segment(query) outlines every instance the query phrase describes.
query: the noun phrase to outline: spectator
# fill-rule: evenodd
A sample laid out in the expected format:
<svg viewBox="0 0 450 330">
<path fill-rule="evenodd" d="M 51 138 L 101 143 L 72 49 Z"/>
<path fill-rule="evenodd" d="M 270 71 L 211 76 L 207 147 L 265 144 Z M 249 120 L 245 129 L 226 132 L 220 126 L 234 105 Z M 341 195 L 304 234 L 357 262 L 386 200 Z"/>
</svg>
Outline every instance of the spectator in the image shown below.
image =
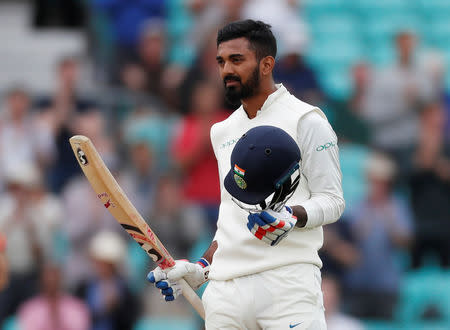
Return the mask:
<svg viewBox="0 0 450 330">
<path fill-rule="evenodd" d="M 86 305 L 80 300 L 65 293 L 62 288 L 61 269 L 57 265 L 46 264 L 41 271 L 41 282 L 40 280 L 41 293 L 27 301 L 20 307 L 18 314 L 18 324 L 21 330 L 33 330 L 37 329 L 56 330 L 64 329 L 67 330 L 86 330 L 90 329 L 90 321 L 89 312 Z"/>
<path fill-rule="evenodd" d="M 209 136 L 211 126 L 215 123 L 226 119 L 227 113 L 221 110 L 221 95 L 220 91 L 216 86 L 205 81 L 201 81 L 196 84 L 193 93 L 191 107 L 191 114 L 183 119 L 179 128 L 175 135 L 172 146 L 173 154 L 176 164 L 180 167 L 184 175 L 183 192 L 184 198 L 187 202 L 200 207 L 204 210 L 207 215 L 208 221 L 214 229 L 218 214 L 218 208 L 220 201 L 220 190 L 218 176 L 218 171 L 214 152 L 211 145 Z"/>
<path fill-rule="evenodd" d="M 166 1 L 164 0 L 103 0 L 91 0 L 93 8 L 96 11 L 105 14 L 111 25 L 114 43 L 116 47 L 115 51 L 120 56 L 127 56 L 134 51 L 138 41 L 140 31 L 143 25 L 148 19 L 155 18 L 159 18 L 163 19 L 165 16 Z"/>
<path fill-rule="evenodd" d="M 15 313 L 18 306 L 26 299 L 35 293 L 37 288 L 37 272 L 42 260 L 53 257 L 53 242 L 59 230 L 62 215 L 60 203 L 57 198 L 48 194 L 42 186 L 42 178 L 37 168 L 29 164 L 22 164 L 7 174 L 7 191 L 0 199 L 0 229 L 8 238 L 6 254 L 10 265 L 10 283 L 6 290 L 0 293 L 0 325 L 6 317 Z"/>
<path fill-rule="evenodd" d="M 402 271 L 396 261 L 396 257 L 400 251 L 408 246 L 412 238 L 412 225 L 408 207 L 393 195 L 392 187 L 395 171 L 394 163 L 388 158 L 381 154 L 374 154 L 369 160 L 367 167 L 367 172 L 369 184 L 368 198 L 355 208 L 350 216 L 350 224 L 352 233 L 355 238 L 357 248 L 360 253 L 359 261 L 346 275 L 346 290 L 348 297 L 349 311 L 355 316 L 365 318 L 371 318 L 392 319 L 394 308 L 397 300 Z"/>
<path fill-rule="evenodd" d="M 6 98 L 6 107 L 0 119 L 0 173 L 6 173 L 14 170 L 18 166 L 24 163 L 47 166 L 52 158 L 54 147 L 51 132 L 42 127 L 34 114 L 30 113 L 30 99 L 29 95 L 23 88 L 15 87 L 8 92 Z"/>
<path fill-rule="evenodd" d="M 419 142 L 415 151 L 413 161 L 414 166 L 410 180 L 411 200 L 415 221 L 415 240 L 412 251 L 412 265 L 416 268 L 421 266 L 428 252 L 433 252 L 439 259 L 440 265 L 448 268 L 450 264 L 450 243 L 449 238 L 450 230 L 450 145 L 444 135 L 445 115 L 442 104 L 435 103 L 426 106 L 421 115 L 421 128 L 419 136 Z"/>
<path fill-rule="evenodd" d="M 133 202 L 133 204 L 140 213 L 145 214 L 152 210 L 154 205 L 155 193 L 158 177 L 155 164 L 154 153 L 145 141 L 137 140 L 129 142 L 127 156 L 128 161 L 125 170 L 121 172 L 119 179 L 120 184 Z"/>
<path fill-rule="evenodd" d="M 371 132 L 367 121 L 363 119 L 364 104 L 368 87 L 372 78 L 372 70 L 369 64 L 364 62 L 360 62 L 353 65 L 351 70 L 353 85 L 352 94 L 349 99 L 343 102 L 332 100 L 330 105 L 334 112 L 335 116 L 334 121 L 334 125 L 336 133 L 341 140 L 359 144 L 368 145 L 371 140 Z"/>
<path fill-rule="evenodd" d="M 432 97 L 431 82 L 414 61 L 414 57 L 416 49 L 417 38 L 412 32 L 401 31 L 395 35 L 395 42 L 397 53 L 397 62 L 392 67 L 376 73 L 368 86 L 366 104 L 363 109 L 362 115 L 368 121 L 373 133 L 372 138 L 373 145 L 389 153 L 396 161 L 400 168 L 401 173 L 407 166 L 411 149 L 417 140 L 418 122 L 418 116 L 421 104 Z"/>
<path fill-rule="evenodd" d="M 8 262 L 7 258 L 5 254 L 6 246 L 6 238 L 1 232 L 0 234 L 0 292 L 7 286 L 8 282 L 8 275 L 9 271 Z"/>
<path fill-rule="evenodd" d="M 333 277 L 325 274 L 322 278 L 322 288 L 324 299 L 325 314 L 327 326 L 327 330 L 363 330 L 364 328 L 363 324 L 356 319 L 341 312 L 341 297 L 340 286 L 337 280 Z"/>
<path fill-rule="evenodd" d="M 113 232 L 105 231 L 99 231 L 92 239 L 89 244 L 89 252 L 94 262 L 95 274 L 86 284 L 79 288 L 79 294 L 85 301 L 88 306 L 92 316 L 92 330 L 131 330 L 139 314 L 139 304 L 136 297 L 132 295 L 130 290 L 121 272 L 121 266 L 124 260 L 126 248 L 125 244 L 119 235 Z"/>
<path fill-rule="evenodd" d="M 292 32 L 284 37 L 284 46 L 280 55 L 280 60 L 275 68 L 274 77 L 275 81 L 283 81 L 283 84 L 297 97 L 303 101 L 312 104 L 322 104 L 323 100 L 323 94 L 319 85 L 314 71 L 306 62 L 303 55 L 305 51 L 306 46 L 302 35 Z"/>
<path fill-rule="evenodd" d="M 198 51 L 191 67 L 187 71 L 182 81 L 178 87 L 178 93 L 180 100 L 179 108 L 182 114 L 187 114 L 191 110 L 190 106 L 192 102 L 193 90 L 198 80 L 205 80 L 222 88 L 223 82 L 217 74 L 217 63 L 216 58 L 217 50 L 216 35 L 215 32 L 205 39 Z M 225 106 L 231 109 L 235 109 L 240 105 L 236 105 L 226 103 Z M 225 104 L 225 97 L 223 101 Z"/>
<path fill-rule="evenodd" d="M 154 109 L 158 112 L 163 112 L 164 106 L 159 96 L 157 97 L 148 93 L 149 87 L 149 81 L 152 77 L 148 76 L 141 63 L 133 61 L 125 63 L 121 68 L 120 77 L 122 86 L 117 89 L 109 89 L 107 92 L 106 101 L 111 102 L 109 106 L 112 110 L 115 119 L 111 122 L 111 126 L 115 132 L 122 133 L 120 129 L 122 123 L 127 120 L 134 110 L 138 108 L 148 107 Z"/>
<path fill-rule="evenodd" d="M 172 174 L 168 174 L 162 176 L 158 183 L 157 188 L 154 206 L 148 218 L 152 228 L 168 250 L 175 259 L 186 255 L 196 241 L 206 233 L 205 227 L 205 218 L 202 213 L 197 207 L 187 204 L 183 199 L 182 192 L 178 178 Z"/>
<path fill-rule="evenodd" d="M 153 152 L 154 166 L 157 171 L 166 171 L 173 166 L 169 148 L 170 140 L 173 134 L 176 125 L 179 119 L 176 114 L 169 112 L 159 112 L 154 108 L 139 107 L 135 109 L 124 123 L 122 128 L 123 130 L 123 140 L 126 142 L 137 141 L 146 142 L 148 147 Z"/>
<path fill-rule="evenodd" d="M 211 35 L 211 31 L 215 31 L 227 22 L 235 21 L 241 19 L 241 14 L 243 6 L 247 0 L 218 0 L 214 1 L 202 0 L 189 0 L 187 4 L 193 17 L 194 24 L 191 28 L 185 40 L 187 47 L 192 47 L 195 49 L 199 49 L 204 42 Z"/>
<path fill-rule="evenodd" d="M 241 19 L 251 19 L 263 21 L 271 25 L 274 34 L 277 40 L 279 40 L 279 52 L 285 54 L 292 49 L 292 40 L 295 39 L 297 47 L 304 51 L 309 40 L 309 32 L 307 26 L 299 13 L 299 1 L 295 0 L 280 0 L 276 1 L 268 0 L 244 0 L 241 12 Z"/>
<path fill-rule="evenodd" d="M 138 49 L 138 55 L 142 66 L 147 76 L 147 90 L 153 97 L 163 97 L 164 95 L 163 82 L 162 84 L 163 75 L 167 67 L 167 62 L 166 50 L 167 46 L 166 33 L 164 22 L 160 20 L 149 20 L 142 28 L 139 36 Z"/>
<path fill-rule="evenodd" d="M 83 95 L 79 89 L 79 80 L 80 62 L 75 57 L 65 57 L 58 63 L 57 72 L 57 85 L 55 93 L 52 97 L 39 100 L 37 106 L 42 109 L 42 116 L 46 118 L 52 130 L 54 140 L 56 147 L 56 155 L 53 163 L 48 172 L 50 187 L 53 192 L 60 192 L 69 179 L 80 171 L 77 163 L 73 161 L 73 152 L 68 142 L 69 138 L 77 133 L 74 128 L 73 124 L 79 114 L 85 113 L 95 108 L 95 103 Z"/>
<path fill-rule="evenodd" d="M 159 179 L 155 196 L 154 207 L 148 217 L 148 220 L 152 229 L 157 235 L 171 255 L 176 259 L 178 259 L 190 254 L 195 244 L 202 238 L 209 234 L 208 228 L 208 224 L 201 209 L 192 205 L 185 203 L 183 199 L 179 178 L 172 173 L 167 173 Z M 146 314 L 158 317 L 164 316 L 169 317 L 176 315 L 187 317 L 191 317 L 192 312 L 190 307 L 185 301 L 177 299 L 176 301 L 171 302 L 171 308 L 167 309 L 166 301 L 162 300 L 159 292 L 147 286 L 148 291 L 145 292 L 144 305 Z M 139 274 L 148 270 L 149 265 L 148 258 L 146 258 L 146 263 L 140 266 Z"/>
<path fill-rule="evenodd" d="M 430 50 L 421 55 L 421 62 L 423 69 L 427 75 L 431 78 L 433 93 L 435 93 L 435 97 L 436 101 L 442 102 L 444 107 L 445 113 L 445 140 L 450 140 L 450 94 L 446 91 L 445 80 L 447 71 L 445 59 L 444 54 L 437 50 Z"/>
<path fill-rule="evenodd" d="M 324 243 L 320 251 L 320 256 L 323 263 L 322 272 L 327 274 L 331 274 L 341 281 L 345 273 L 359 262 L 360 255 L 350 231 L 348 221 L 342 219 L 335 223 L 327 225 L 323 230 L 324 236 Z"/>
</svg>

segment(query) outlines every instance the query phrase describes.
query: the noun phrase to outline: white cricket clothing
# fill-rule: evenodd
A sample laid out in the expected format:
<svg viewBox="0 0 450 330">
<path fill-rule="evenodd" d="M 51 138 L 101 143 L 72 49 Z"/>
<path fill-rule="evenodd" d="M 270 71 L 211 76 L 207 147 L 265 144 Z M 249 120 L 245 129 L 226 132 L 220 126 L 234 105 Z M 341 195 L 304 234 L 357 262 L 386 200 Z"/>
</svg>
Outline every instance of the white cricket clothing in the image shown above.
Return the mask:
<svg viewBox="0 0 450 330">
<path fill-rule="evenodd" d="M 218 164 L 221 192 L 221 201 L 215 239 L 219 245 L 214 255 L 209 278 L 213 280 L 227 280 L 292 264 L 305 263 L 323 266 L 317 252 L 323 244 L 322 225 L 336 221 L 342 215 L 344 204 L 338 154 L 337 138 L 326 118 L 320 109 L 299 100 L 289 93 L 280 83 L 276 91 L 268 97 L 254 119 L 249 119 L 242 106 L 234 112 L 225 120 L 214 125 L 211 129 L 211 139 Z M 276 246 L 270 246 L 254 237 L 246 226 L 248 213 L 240 208 L 232 201 L 231 196 L 223 186 L 223 180 L 233 164 L 230 164 L 230 157 L 234 145 L 241 136 L 250 129 L 262 125 L 271 125 L 281 128 L 294 138 L 300 149 L 302 159 L 300 163 L 301 177 L 299 186 L 287 205 L 303 205 L 308 215 L 308 221 L 305 228 L 296 228 L 290 232 L 288 236 Z"/>
<path fill-rule="evenodd" d="M 294 264 L 256 274 L 248 275 L 225 281 L 210 281 L 202 297 L 205 310 L 205 325 L 207 330 L 218 330 L 229 329 L 250 330 L 263 329 L 268 330 L 296 328 L 294 330 L 326 330 L 320 272 L 317 266 L 310 264 Z"/>
</svg>

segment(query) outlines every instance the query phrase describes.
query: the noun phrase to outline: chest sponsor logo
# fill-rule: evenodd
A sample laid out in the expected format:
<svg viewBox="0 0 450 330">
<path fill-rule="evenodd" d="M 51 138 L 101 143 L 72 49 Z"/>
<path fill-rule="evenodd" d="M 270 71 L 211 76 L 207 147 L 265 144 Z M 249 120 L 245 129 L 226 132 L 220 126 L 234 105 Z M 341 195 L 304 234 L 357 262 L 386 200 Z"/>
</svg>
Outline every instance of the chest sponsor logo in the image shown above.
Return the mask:
<svg viewBox="0 0 450 330">
<path fill-rule="evenodd" d="M 226 141 L 226 142 L 221 144 L 219 147 L 220 149 L 224 149 L 232 146 L 240 139 L 231 139 L 233 140 Z"/>
</svg>

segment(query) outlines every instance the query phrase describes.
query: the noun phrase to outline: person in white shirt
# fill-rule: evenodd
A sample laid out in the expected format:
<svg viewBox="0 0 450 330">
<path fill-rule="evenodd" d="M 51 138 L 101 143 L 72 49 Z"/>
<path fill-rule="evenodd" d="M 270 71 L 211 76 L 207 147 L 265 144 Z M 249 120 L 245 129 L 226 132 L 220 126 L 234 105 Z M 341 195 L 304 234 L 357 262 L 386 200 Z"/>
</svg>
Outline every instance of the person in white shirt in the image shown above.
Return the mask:
<svg viewBox="0 0 450 330">
<path fill-rule="evenodd" d="M 194 289 L 209 279 L 209 283 L 203 295 L 206 329 L 326 329 L 323 304 L 320 269 L 322 265 L 318 252 L 323 242 L 322 226 L 339 220 L 345 206 L 341 184 L 341 173 L 339 165 L 337 138 L 321 109 L 298 100 L 280 84 L 275 84 L 272 75 L 276 54 L 276 41 L 268 25 L 260 21 L 247 20 L 229 23 L 217 33 L 217 60 L 220 74 L 225 86 L 226 97 L 233 103 L 238 100 L 243 104 L 225 120 L 214 125 L 211 129 L 211 142 L 217 159 L 221 184 L 221 200 L 217 231 L 210 247 L 196 264 L 178 260 L 175 265 L 167 274 L 158 267 L 148 274 L 148 280 L 161 290 L 167 301 L 175 299 L 181 292 L 177 282 L 183 276 Z M 278 211 L 263 209 L 249 214 L 235 203 L 223 181 L 230 171 L 236 171 L 245 177 L 245 169 L 230 163 L 233 149 L 243 134 L 258 126 L 272 126 L 282 129 L 296 142 L 301 156 L 299 164 L 301 175 L 297 189 L 289 200 L 289 206 Z M 265 231 L 261 221 L 266 222 L 269 226 L 283 221 L 290 228 L 282 233 Z"/>
</svg>

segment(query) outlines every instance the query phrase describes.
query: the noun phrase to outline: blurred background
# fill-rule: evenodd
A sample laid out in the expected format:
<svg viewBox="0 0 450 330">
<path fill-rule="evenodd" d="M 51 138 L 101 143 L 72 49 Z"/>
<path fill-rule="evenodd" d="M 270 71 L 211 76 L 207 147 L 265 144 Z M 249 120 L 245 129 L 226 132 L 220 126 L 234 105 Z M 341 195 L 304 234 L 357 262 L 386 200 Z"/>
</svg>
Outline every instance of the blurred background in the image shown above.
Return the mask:
<svg viewBox="0 0 450 330">
<path fill-rule="evenodd" d="M 217 29 L 230 21 L 246 18 L 260 19 L 272 25 L 280 47 L 274 77 L 302 100 L 322 107 L 339 137 L 346 210 L 340 222 L 324 227 L 325 244 L 321 252 L 323 263 L 323 288 L 329 329 L 450 329 L 450 71 L 450 0 L 46 0 L 24 1 L 0 0 L 0 232 L 7 240 L 5 254 L 9 261 L 9 279 L 0 295 L 0 329 L 203 329 L 202 323 L 183 298 L 167 306 L 144 278 L 153 266 L 138 245 L 128 237 L 95 198 L 70 149 L 68 138 L 75 134 L 89 135 L 125 191 L 175 258 L 199 258 L 214 234 L 220 196 L 215 158 L 209 140 L 210 125 L 227 117 L 238 105 L 225 103 L 215 61 Z"/>
</svg>

